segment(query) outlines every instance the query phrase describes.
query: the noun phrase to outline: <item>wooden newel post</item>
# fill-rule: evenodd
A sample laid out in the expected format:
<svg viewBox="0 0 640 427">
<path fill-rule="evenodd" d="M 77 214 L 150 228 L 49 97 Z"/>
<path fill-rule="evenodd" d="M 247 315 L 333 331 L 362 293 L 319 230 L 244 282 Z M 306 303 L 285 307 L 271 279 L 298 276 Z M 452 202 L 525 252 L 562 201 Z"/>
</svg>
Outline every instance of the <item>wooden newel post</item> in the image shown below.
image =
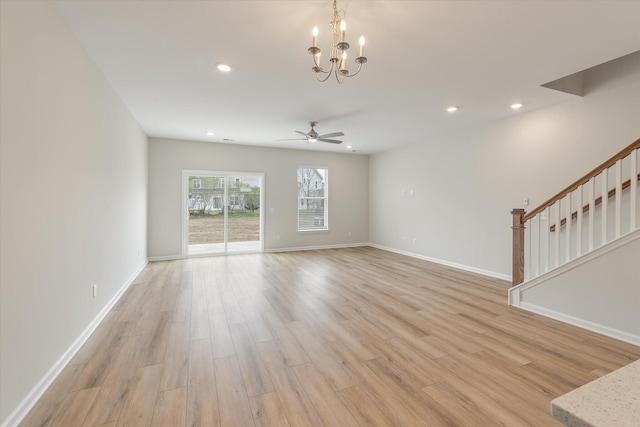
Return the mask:
<svg viewBox="0 0 640 427">
<path fill-rule="evenodd" d="M 523 218 L 525 214 L 525 209 L 512 209 L 513 220 L 513 224 L 512 228 L 513 232 L 513 245 L 512 254 L 513 258 L 512 271 L 512 286 L 516 286 L 524 281 L 524 235 L 525 227 L 523 222 Z"/>
</svg>

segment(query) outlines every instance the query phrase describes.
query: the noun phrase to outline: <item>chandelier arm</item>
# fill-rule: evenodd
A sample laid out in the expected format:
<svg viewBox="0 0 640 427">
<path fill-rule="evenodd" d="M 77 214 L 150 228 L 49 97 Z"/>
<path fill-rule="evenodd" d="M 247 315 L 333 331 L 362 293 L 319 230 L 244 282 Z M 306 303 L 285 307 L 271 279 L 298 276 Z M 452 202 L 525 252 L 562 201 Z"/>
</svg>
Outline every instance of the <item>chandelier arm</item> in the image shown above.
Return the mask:
<svg viewBox="0 0 640 427">
<path fill-rule="evenodd" d="M 339 71 L 334 71 L 334 73 L 339 84 L 342 84 L 344 80 L 344 75 L 339 73 Z"/>
<path fill-rule="evenodd" d="M 344 75 L 346 77 L 351 77 L 355 76 L 360 72 L 362 68 L 362 64 L 359 64 L 359 66 L 356 72 L 352 74 Z"/>
<path fill-rule="evenodd" d="M 319 78 L 319 72 L 317 72 L 315 73 L 317 81 L 322 82 L 324 82 L 328 80 L 331 76 L 331 72 L 328 72 L 322 71 L 320 72 L 326 73 L 326 77 L 322 78 L 324 79 Z"/>
</svg>

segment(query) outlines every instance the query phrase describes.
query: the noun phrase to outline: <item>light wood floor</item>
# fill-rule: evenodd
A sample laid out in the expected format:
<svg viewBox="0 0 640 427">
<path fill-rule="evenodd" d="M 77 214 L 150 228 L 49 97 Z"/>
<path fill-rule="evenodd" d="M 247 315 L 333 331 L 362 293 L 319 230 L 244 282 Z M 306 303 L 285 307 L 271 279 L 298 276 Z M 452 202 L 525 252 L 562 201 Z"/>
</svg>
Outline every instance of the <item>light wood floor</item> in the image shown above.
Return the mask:
<svg viewBox="0 0 640 427">
<path fill-rule="evenodd" d="M 25 426 L 279 426 L 542 426 L 560 425 L 548 415 L 552 399 L 640 357 L 640 348 L 506 306 L 507 283 L 371 248 L 356 248 L 292 253 L 243 255 L 150 263 L 21 424 Z"/>
</svg>

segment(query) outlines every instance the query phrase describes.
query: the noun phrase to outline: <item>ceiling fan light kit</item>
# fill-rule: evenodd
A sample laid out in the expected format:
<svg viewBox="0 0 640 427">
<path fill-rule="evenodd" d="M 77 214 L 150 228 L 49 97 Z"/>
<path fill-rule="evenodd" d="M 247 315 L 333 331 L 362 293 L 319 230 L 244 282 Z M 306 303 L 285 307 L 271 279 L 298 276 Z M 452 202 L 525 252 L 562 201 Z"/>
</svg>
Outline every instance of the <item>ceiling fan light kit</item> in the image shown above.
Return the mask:
<svg viewBox="0 0 640 427">
<path fill-rule="evenodd" d="M 339 84 L 343 83 L 345 77 L 353 77 L 359 73 L 363 64 L 367 62 L 367 58 L 364 55 L 364 48 L 365 40 L 362 35 L 359 40 L 359 56 L 355 58 L 355 63 L 359 65 L 355 73 L 349 74 L 347 67 L 347 50 L 351 47 L 346 40 L 346 23 L 344 19 L 344 11 L 339 11 L 337 8 L 336 0 L 333 0 L 333 8 L 334 12 L 330 24 L 333 34 L 333 38 L 328 70 L 323 69 L 320 64 L 321 54 L 321 50 L 317 45 L 317 40 L 319 32 L 317 25 L 312 32 L 312 45 L 307 51 L 313 56 L 314 64 L 312 70 L 315 74 L 317 80 L 322 82 L 327 81 L 332 74 L 334 74 Z"/>
</svg>

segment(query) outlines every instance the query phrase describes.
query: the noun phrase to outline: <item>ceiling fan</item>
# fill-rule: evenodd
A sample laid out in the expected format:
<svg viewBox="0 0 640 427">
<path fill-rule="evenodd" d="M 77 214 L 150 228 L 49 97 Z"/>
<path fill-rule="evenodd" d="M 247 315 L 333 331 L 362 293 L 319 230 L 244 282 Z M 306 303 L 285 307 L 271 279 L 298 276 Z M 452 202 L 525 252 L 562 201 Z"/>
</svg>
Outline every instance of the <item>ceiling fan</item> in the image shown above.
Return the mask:
<svg viewBox="0 0 640 427">
<path fill-rule="evenodd" d="M 300 140 L 310 142 L 314 142 L 318 141 L 336 144 L 341 144 L 343 141 L 328 138 L 336 137 L 345 135 L 343 132 L 337 132 L 321 135 L 316 132 L 314 128 L 318 122 L 314 121 L 310 122 L 311 129 L 309 132 L 295 131 L 295 132 L 304 136 L 304 138 L 288 139 L 281 139 L 277 141 Z"/>
</svg>

